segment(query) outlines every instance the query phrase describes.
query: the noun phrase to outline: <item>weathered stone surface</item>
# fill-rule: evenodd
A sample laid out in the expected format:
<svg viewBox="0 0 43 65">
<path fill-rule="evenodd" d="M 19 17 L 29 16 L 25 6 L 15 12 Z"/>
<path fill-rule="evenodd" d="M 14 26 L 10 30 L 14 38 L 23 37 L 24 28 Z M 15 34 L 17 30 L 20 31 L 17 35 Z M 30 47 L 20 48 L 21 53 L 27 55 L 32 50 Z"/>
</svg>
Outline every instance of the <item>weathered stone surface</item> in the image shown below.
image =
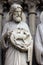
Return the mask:
<svg viewBox="0 0 43 65">
<path fill-rule="evenodd" d="M 0 38 L 1 36 L 1 29 L 2 25 L 1 27 L 2 19 L 2 6 L 0 4 Z M 0 65 L 1 65 L 1 44 L 0 46 Z"/>
<path fill-rule="evenodd" d="M 36 31 L 35 27 L 35 24 L 36 20 L 35 22 L 36 18 L 36 14 L 35 16 L 36 12 L 36 7 L 35 6 L 31 7 L 29 9 L 29 20 L 30 30 L 33 37 L 35 34 L 35 29 Z"/>
</svg>

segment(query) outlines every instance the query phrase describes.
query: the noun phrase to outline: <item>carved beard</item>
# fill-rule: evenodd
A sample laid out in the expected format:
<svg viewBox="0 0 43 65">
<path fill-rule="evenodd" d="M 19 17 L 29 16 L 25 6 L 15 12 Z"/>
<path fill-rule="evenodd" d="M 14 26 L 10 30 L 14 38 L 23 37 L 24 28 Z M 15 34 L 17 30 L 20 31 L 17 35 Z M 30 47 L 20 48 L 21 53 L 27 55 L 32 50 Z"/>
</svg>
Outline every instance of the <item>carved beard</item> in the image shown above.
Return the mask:
<svg viewBox="0 0 43 65">
<path fill-rule="evenodd" d="M 19 16 L 13 15 L 13 20 L 17 22 L 21 22 L 22 18 L 23 17 Z"/>
</svg>

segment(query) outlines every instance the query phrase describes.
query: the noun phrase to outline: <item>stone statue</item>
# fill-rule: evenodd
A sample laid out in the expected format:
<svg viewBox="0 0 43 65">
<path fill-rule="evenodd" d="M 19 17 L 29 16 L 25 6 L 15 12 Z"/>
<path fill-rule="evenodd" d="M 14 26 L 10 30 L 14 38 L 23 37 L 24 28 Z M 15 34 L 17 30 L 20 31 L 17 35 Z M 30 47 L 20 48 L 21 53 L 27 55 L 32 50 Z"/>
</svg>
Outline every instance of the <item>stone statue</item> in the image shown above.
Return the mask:
<svg viewBox="0 0 43 65">
<path fill-rule="evenodd" d="M 18 4 L 13 4 L 10 9 L 9 13 L 7 14 L 6 19 L 7 23 L 4 25 L 2 35 L 3 41 L 3 45 L 6 50 L 7 48 L 5 55 L 5 64 L 3 65 L 28 65 L 28 63 L 31 65 L 32 65 L 32 58 L 33 46 L 33 42 L 32 38 L 28 25 L 26 23 L 26 19 L 25 15 L 22 10 L 22 7 Z"/>
<path fill-rule="evenodd" d="M 35 40 L 35 49 L 36 59 L 38 63 L 39 64 L 43 65 L 43 12 L 41 12 L 40 19 L 41 22 L 37 27 L 36 35 Z"/>
</svg>

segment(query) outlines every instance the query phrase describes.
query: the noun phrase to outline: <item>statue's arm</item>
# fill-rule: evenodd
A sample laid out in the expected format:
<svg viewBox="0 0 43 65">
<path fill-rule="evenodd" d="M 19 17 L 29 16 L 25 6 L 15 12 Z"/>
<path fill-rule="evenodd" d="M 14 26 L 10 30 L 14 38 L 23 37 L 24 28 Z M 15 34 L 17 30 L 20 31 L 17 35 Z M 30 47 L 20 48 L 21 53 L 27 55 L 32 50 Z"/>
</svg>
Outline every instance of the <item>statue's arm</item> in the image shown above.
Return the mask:
<svg viewBox="0 0 43 65">
<path fill-rule="evenodd" d="M 18 49 L 22 51 L 27 51 L 26 45 L 25 47 L 24 44 L 19 44 L 15 42 L 17 41 L 12 42 L 11 40 L 11 44 Z"/>
</svg>

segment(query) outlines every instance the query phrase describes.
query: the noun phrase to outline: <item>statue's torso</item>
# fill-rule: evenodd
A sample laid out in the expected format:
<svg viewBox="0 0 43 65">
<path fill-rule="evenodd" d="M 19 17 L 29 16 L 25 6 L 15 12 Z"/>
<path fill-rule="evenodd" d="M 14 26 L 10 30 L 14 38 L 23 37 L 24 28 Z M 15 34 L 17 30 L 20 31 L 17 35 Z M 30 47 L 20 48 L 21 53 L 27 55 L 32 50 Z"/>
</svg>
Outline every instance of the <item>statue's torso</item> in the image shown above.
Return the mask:
<svg viewBox="0 0 43 65">
<path fill-rule="evenodd" d="M 5 64 L 6 65 L 27 65 L 27 61 L 26 63 L 27 59 L 27 53 L 25 52 L 20 52 L 19 50 L 15 49 L 16 48 L 11 45 L 11 47 L 9 47 L 6 53 Z M 8 31 L 12 31 L 16 28 L 18 24 L 17 24 L 13 22 L 9 22 L 7 25 Z"/>
</svg>

